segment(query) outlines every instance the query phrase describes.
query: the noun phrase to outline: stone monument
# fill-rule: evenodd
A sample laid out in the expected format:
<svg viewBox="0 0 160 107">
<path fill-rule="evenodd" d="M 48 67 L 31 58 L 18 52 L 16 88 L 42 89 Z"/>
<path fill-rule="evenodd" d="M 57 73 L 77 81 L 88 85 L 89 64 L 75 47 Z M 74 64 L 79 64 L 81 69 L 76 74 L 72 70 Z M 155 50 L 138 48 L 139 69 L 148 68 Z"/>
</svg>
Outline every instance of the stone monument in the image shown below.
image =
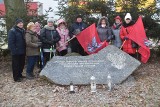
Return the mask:
<svg viewBox="0 0 160 107">
<path fill-rule="evenodd" d="M 129 76 L 139 67 L 141 63 L 137 60 L 121 50 L 116 47 L 112 45 L 110 45 L 100 51 L 98 53 L 87 56 L 70 56 L 66 57 L 58 56 L 53 57 L 46 65 L 42 71 L 41 70 L 40 76 L 44 76 L 46 77 L 53 82 L 60 85 L 68 85 L 72 82 L 73 84 L 80 85 L 85 85 L 90 84 L 90 79 L 93 75 L 96 79 L 96 83 L 99 84 L 107 84 L 107 77 L 110 73 L 111 79 L 113 84 L 119 84 L 123 82 Z"/>
</svg>

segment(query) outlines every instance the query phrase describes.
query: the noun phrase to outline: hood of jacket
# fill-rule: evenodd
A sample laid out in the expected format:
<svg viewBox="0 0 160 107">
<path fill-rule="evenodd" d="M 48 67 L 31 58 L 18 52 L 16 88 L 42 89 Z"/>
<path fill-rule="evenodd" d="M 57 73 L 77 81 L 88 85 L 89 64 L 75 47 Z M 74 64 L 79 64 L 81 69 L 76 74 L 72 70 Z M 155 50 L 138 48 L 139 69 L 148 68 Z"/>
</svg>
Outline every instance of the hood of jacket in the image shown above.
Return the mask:
<svg viewBox="0 0 160 107">
<path fill-rule="evenodd" d="M 128 23 L 124 22 L 123 25 L 125 28 L 131 26 L 135 24 L 135 21 L 132 20 L 131 22 L 127 24 Z"/>
<path fill-rule="evenodd" d="M 55 27 L 54 26 L 50 27 L 47 25 L 45 25 L 44 28 L 48 30 L 55 30 Z"/>
<path fill-rule="evenodd" d="M 108 18 L 104 16 L 100 18 L 98 22 L 98 25 L 96 26 L 101 26 L 101 21 L 104 19 L 106 22 L 108 28 L 110 25 L 108 21 Z"/>
</svg>

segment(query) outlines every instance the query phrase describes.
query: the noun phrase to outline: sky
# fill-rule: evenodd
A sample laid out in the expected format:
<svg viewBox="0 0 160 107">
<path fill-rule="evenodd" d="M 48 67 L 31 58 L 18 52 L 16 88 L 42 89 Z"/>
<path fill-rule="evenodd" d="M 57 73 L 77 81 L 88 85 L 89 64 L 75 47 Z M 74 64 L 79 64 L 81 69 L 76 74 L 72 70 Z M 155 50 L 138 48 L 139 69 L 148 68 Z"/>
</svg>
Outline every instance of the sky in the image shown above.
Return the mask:
<svg viewBox="0 0 160 107">
<path fill-rule="evenodd" d="M 56 15 L 55 14 L 57 10 L 58 12 L 57 6 L 58 8 L 58 2 L 53 0 L 34 0 L 32 1 L 37 1 L 43 3 L 43 12 L 45 15 L 45 10 L 48 10 L 50 6 L 51 8 L 52 6 L 53 12 L 49 13 L 49 17 L 52 17 L 56 19 L 60 18 Z"/>
</svg>

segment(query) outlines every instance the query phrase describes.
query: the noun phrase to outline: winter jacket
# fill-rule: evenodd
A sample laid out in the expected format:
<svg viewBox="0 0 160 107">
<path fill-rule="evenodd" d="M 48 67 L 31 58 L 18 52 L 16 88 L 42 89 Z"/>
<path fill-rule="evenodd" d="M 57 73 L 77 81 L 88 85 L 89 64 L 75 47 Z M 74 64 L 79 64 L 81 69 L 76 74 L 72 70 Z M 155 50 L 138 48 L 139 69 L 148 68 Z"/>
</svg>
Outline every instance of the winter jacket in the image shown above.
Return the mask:
<svg viewBox="0 0 160 107">
<path fill-rule="evenodd" d="M 132 25 L 134 25 L 134 21 L 132 21 L 128 24 L 124 23 L 120 31 L 120 36 L 122 40 L 122 42 L 126 41 L 125 42 L 123 46 L 123 51 L 129 54 L 135 54 L 136 52 L 136 48 L 133 48 L 132 43 L 133 45 L 133 41 L 129 39 L 125 41 L 125 37 L 127 37 L 127 35 L 131 32 L 132 28 Z"/>
<path fill-rule="evenodd" d="M 36 32 L 34 32 L 30 30 L 28 31 L 27 31 L 25 35 L 26 43 L 26 55 L 28 56 L 32 56 L 39 55 L 40 54 L 38 44 L 40 43 L 37 43 L 41 41 L 39 40 L 37 35 Z"/>
<path fill-rule="evenodd" d="M 83 22 L 80 23 L 77 22 L 73 23 L 73 24 L 70 29 L 70 36 L 72 39 L 73 35 L 75 35 L 76 30 L 79 29 L 81 32 L 83 30 L 88 26 Z"/>
<path fill-rule="evenodd" d="M 40 34 L 41 41 L 44 49 L 50 49 L 54 44 L 55 49 L 56 47 L 56 42 L 57 44 L 60 39 L 61 39 L 57 31 L 54 27 L 55 26 L 51 27 L 50 27 L 46 25 L 41 31 Z"/>
<path fill-rule="evenodd" d="M 58 27 L 56 30 L 57 30 L 61 38 L 61 40 L 57 43 L 57 47 L 60 47 L 60 48 L 58 48 L 58 51 L 61 52 L 62 50 L 66 50 L 67 49 L 67 46 L 68 44 L 65 44 L 66 41 L 67 41 L 67 39 L 69 39 L 69 30 L 68 29 L 64 29 L 64 31 L 63 31 Z M 60 46 L 61 46 L 61 47 Z"/>
<path fill-rule="evenodd" d="M 8 44 L 9 50 L 10 50 L 12 55 L 20 55 L 25 54 L 26 48 L 25 41 L 24 37 L 25 39 L 24 34 L 25 36 L 25 30 L 21 28 L 17 27 L 19 26 L 14 26 L 13 28 L 9 30 L 8 35 Z"/>
<path fill-rule="evenodd" d="M 102 42 L 107 41 L 108 42 L 112 39 L 113 39 L 112 29 L 109 27 L 109 23 L 107 17 L 104 17 L 100 18 L 100 19 L 97 26 L 97 30 L 99 37 L 101 41 Z M 107 23 L 107 26 L 106 27 L 102 27 L 101 25 L 101 21 L 104 19 L 105 19 Z"/>
<path fill-rule="evenodd" d="M 122 24 L 121 23 L 119 24 L 114 23 L 114 25 L 112 27 L 112 31 L 115 37 L 115 40 L 113 40 L 114 47 L 115 46 L 119 48 L 121 47 L 122 43 L 122 41 L 120 37 L 120 31 Z"/>
</svg>

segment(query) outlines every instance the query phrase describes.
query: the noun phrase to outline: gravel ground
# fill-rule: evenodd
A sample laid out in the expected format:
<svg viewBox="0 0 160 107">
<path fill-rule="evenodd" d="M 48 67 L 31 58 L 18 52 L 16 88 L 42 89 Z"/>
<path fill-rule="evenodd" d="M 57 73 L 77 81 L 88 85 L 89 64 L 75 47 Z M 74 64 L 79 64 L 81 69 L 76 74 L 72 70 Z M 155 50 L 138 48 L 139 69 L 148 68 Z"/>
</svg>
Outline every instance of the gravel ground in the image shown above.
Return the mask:
<svg viewBox="0 0 160 107">
<path fill-rule="evenodd" d="M 6 58 L 8 59 L 0 59 L 0 107 L 160 107 L 160 63 L 157 62 L 159 61 L 153 61 L 153 60 L 146 64 L 141 65 L 128 79 L 121 84 L 119 85 L 114 86 L 114 88 L 112 92 L 107 91 L 105 85 L 98 85 L 97 93 L 91 94 L 90 91 L 90 86 L 77 86 L 75 87 L 76 93 L 74 94 L 69 94 L 68 89 L 70 88 L 67 86 L 58 86 L 49 82 L 38 77 L 33 80 L 29 80 L 25 79 L 21 82 L 19 83 L 15 83 L 12 78 L 11 65 L 10 58 Z"/>
</svg>

